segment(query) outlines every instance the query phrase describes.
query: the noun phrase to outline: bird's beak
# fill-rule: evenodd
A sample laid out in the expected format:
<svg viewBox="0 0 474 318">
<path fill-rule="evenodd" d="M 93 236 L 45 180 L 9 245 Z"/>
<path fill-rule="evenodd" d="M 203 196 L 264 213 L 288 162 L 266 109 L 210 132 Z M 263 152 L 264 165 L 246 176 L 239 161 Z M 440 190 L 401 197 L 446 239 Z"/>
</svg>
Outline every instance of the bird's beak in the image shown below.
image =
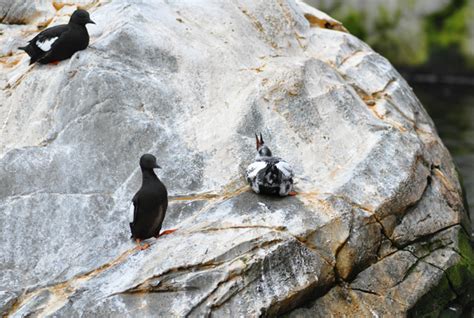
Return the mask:
<svg viewBox="0 0 474 318">
<path fill-rule="evenodd" d="M 161 168 L 158 164 L 155 164 L 154 168 L 162 169 Z"/>
<path fill-rule="evenodd" d="M 95 22 L 90 19 L 89 20 L 87 23 L 96 24 Z"/>
</svg>

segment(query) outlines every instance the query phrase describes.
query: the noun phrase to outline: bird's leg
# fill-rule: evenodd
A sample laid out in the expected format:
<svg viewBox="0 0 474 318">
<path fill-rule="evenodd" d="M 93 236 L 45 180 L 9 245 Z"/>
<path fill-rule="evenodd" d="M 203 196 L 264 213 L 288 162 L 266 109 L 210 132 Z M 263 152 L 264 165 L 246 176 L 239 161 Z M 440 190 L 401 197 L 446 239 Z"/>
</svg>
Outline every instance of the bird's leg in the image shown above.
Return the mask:
<svg viewBox="0 0 474 318">
<path fill-rule="evenodd" d="M 297 194 L 297 192 L 293 191 L 291 191 L 287 194 L 290 196 L 296 196 Z"/>
<path fill-rule="evenodd" d="M 142 246 L 141 244 L 142 240 L 140 239 L 136 239 L 137 249 L 141 250 L 145 250 L 145 249 L 149 248 L 150 244 L 146 243 L 145 242 Z"/>
<path fill-rule="evenodd" d="M 169 229 L 171 230 L 166 230 L 159 234 L 158 237 L 161 236 L 165 235 L 170 234 L 176 231 L 178 229 Z"/>
</svg>

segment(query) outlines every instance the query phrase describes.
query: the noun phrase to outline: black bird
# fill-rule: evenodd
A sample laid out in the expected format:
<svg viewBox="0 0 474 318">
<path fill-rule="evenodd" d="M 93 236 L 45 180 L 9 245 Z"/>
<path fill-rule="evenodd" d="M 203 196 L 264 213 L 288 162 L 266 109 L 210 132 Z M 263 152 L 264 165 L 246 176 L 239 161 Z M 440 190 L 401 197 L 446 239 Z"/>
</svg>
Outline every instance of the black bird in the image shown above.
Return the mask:
<svg viewBox="0 0 474 318">
<path fill-rule="evenodd" d="M 262 135 L 260 133 L 260 138 L 256 135 L 256 142 L 257 154 L 254 162 L 248 166 L 246 173 L 247 180 L 255 193 L 270 194 L 278 194 L 279 196 L 296 195 L 296 192 L 293 191 L 293 178 L 294 174 L 292 168 L 287 162 L 280 158 L 273 156 L 271 151 L 264 143 Z"/>
<path fill-rule="evenodd" d="M 56 64 L 60 61 L 70 58 L 76 52 L 87 48 L 89 41 L 89 35 L 85 25 L 89 23 L 96 24 L 90 19 L 89 12 L 79 9 L 72 14 L 68 24 L 54 26 L 41 32 L 31 40 L 27 46 L 18 48 L 24 50 L 30 57 L 30 65 L 36 62 L 43 64 L 53 63 Z"/>
<path fill-rule="evenodd" d="M 140 159 L 140 165 L 142 172 L 142 186 L 132 199 L 134 208 L 133 217 L 133 221 L 130 225 L 131 233 L 131 238 L 135 239 L 139 249 L 145 249 L 149 247 L 149 244 L 141 245 L 141 241 L 153 237 L 159 238 L 160 232 L 167 208 L 168 204 L 168 198 L 167 189 L 154 172 L 153 168 L 161 168 L 156 162 L 155 156 L 148 154 L 144 154 Z M 160 235 L 169 234 L 176 230 L 169 230 L 164 232 Z"/>
</svg>

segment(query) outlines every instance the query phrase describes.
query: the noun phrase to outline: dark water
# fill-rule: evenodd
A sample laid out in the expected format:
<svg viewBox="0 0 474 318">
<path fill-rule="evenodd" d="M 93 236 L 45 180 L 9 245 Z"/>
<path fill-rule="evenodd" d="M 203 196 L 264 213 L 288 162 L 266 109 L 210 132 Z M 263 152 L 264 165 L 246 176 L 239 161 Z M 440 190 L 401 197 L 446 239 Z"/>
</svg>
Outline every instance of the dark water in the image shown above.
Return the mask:
<svg viewBox="0 0 474 318">
<path fill-rule="evenodd" d="M 474 220 L 474 86 L 468 85 L 424 84 L 412 83 L 411 84 L 416 94 L 427 110 L 435 123 L 439 134 L 445 144 L 450 151 L 458 168 L 461 172 L 470 210 L 471 220 Z"/>
</svg>

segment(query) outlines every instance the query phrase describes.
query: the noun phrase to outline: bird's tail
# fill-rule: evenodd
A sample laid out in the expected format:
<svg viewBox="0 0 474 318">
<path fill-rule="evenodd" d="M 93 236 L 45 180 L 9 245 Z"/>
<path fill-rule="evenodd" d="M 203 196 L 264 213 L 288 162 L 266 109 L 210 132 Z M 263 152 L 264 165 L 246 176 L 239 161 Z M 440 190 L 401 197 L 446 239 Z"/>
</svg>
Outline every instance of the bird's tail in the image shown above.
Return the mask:
<svg viewBox="0 0 474 318">
<path fill-rule="evenodd" d="M 18 47 L 18 49 L 25 51 L 28 55 L 32 56 L 33 52 L 34 53 L 30 45 L 29 45 L 22 47 Z"/>
<path fill-rule="evenodd" d="M 34 63 L 37 59 L 37 55 L 38 55 L 34 48 L 30 45 L 29 45 L 22 47 L 18 47 L 18 49 L 25 51 L 30 57 L 30 65 Z"/>
</svg>

